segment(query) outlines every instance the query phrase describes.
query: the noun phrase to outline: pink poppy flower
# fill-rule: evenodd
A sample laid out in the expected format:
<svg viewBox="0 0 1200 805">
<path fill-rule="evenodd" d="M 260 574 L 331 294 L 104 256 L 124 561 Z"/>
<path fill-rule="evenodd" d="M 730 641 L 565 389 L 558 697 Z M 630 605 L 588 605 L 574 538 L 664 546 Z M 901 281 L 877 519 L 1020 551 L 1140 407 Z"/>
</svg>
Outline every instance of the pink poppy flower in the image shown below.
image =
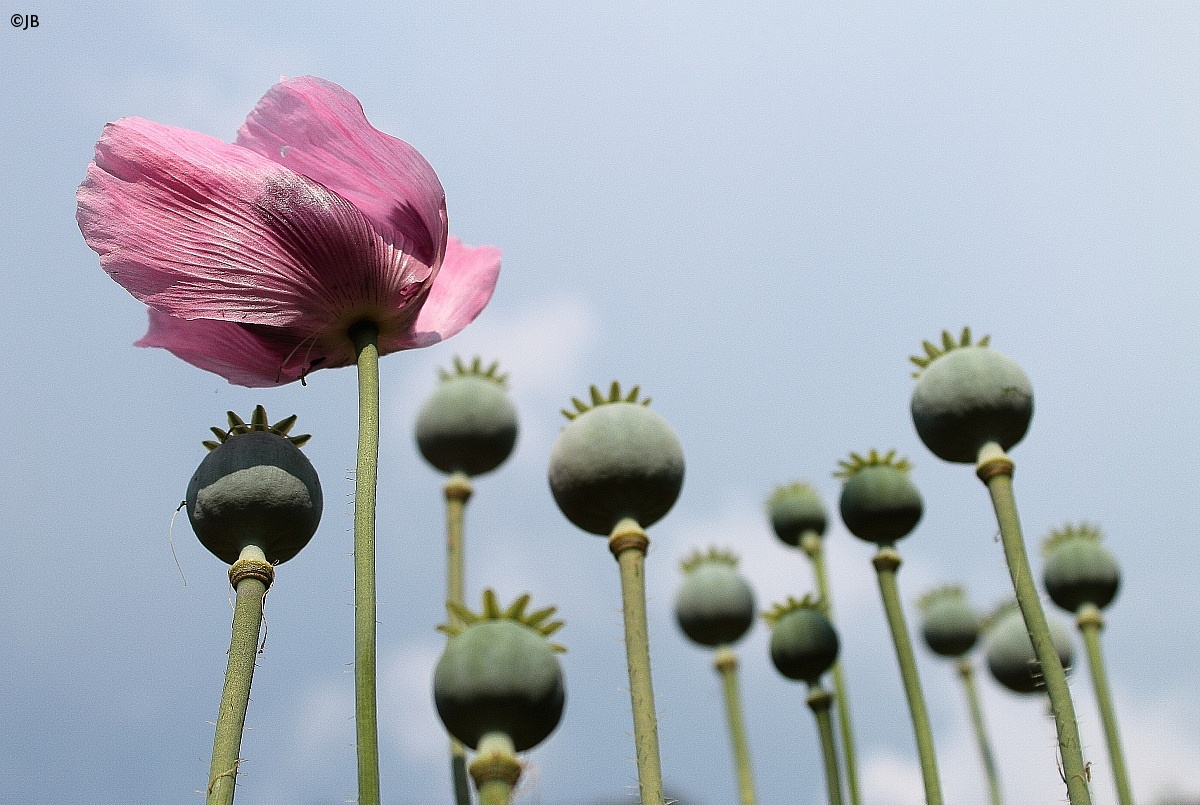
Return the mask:
<svg viewBox="0 0 1200 805">
<path fill-rule="evenodd" d="M 127 117 L 106 126 L 78 194 L 78 226 L 107 273 L 150 308 L 150 329 L 136 345 L 166 348 L 185 361 L 245 386 L 267 386 L 301 379 L 311 370 L 355 364 L 357 355 L 347 332 L 356 324 L 369 321 L 379 329 L 379 354 L 432 345 L 459 332 L 481 312 L 493 293 L 499 270 L 500 252 L 492 247 L 466 247 L 448 233 L 444 192 L 434 171 L 413 147 L 370 126 L 357 99 L 337 85 L 318 78 L 305 77 L 279 82 L 261 99 L 231 145 L 205 134 Z"/>
</svg>

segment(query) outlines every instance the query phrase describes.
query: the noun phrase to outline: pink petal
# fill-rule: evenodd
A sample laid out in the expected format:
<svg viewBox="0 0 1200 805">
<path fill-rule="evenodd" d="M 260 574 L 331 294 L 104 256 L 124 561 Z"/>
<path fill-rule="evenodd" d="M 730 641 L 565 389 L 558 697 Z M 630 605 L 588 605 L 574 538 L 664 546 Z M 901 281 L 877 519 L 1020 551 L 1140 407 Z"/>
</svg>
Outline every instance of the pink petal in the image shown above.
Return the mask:
<svg viewBox="0 0 1200 805">
<path fill-rule="evenodd" d="M 410 145 L 371 127 L 357 98 L 338 85 L 312 76 L 282 81 L 270 89 L 252 111 L 238 133 L 237 143 L 317 182 L 353 203 L 385 238 L 427 265 L 439 265 L 447 234 L 445 193 L 431 165 Z"/>
<path fill-rule="evenodd" d="M 350 202 L 327 189 L 247 149 L 194 132 L 129 117 L 106 126 L 78 195 L 78 223 L 87 243 L 100 254 L 102 267 L 132 294 L 153 307 L 180 318 L 209 318 L 295 328 L 309 333 L 342 337 L 354 321 L 373 318 L 385 333 L 408 330 L 424 287 L 436 269 L 387 243 Z"/>
<path fill-rule="evenodd" d="M 499 248 L 490 246 L 472 247 L 464 246 L 457 237 L 449 236 L 447 244 L 445 259 L 410 334 L 406 337 L 394 339 L 381 339 L 381 353 L 428 346 L 447 339 L 461 331 L 477 317 L 492 297 L 499 276 L 501 255 Z"/>
<path fill-rule="evenodd" d="M 145 335 L 136 342 L 135 346 L 164 348 L 188 363 L 221 376 L 235 384 L 252 387 L 265 387 L 295 381 L 314 369 L 349 365 L 355 362 L 354 350 L 347 345 L 338 353 L 314 354 L 312 338 L 288 329 L 205 319 L 187 320 L 178 318 L 149 307 L 149 327 Z"/>
</svg>

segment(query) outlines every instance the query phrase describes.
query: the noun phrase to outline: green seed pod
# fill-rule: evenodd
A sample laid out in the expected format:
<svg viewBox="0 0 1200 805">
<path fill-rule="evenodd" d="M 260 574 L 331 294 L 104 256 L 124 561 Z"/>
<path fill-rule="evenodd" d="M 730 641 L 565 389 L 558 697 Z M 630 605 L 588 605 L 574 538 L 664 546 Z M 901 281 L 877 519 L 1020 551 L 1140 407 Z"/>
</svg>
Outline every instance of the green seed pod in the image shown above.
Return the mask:
<svg viewBox="0 0 1200 805">
<path fill-rule="evenodd" d="M 988 666 L 994 678 L 1009 689 L 1019 693 L 1030 693 L 1045 689 L 1033 646 L 1021 613 L 1014 601 L 1002 606 L 987 619 L 985 643 L 985 653 Z M 1073 647 L 1069 630 L 1056 620 L 1050 619 L 1049 624 L 1051 638 L 1064 669 L 1069 670 L 1073 657 Z"/>
<path fill-rule="evenodd" d="M 309 541 L 319 525 L 323 503 L 321 488 L 316 471 L 298 447 L 310 438 L 286 436 L 296 419 L 294 416 L 268 427 L 265 409 L 258 405 L 249 425 L 229 411 L 230 430 L 212 429 L 220 441 L 204 443 L 211 451 L 198 466 L 187 487 L 186 512 L 199 541 L 223 562 L 233 564 L 247 545 L 259 546 L 273 565 L 292 559 Z"/>
<path fill-rule="evenodd" d="M 1090 603 L 1103 610 L 1116 596 L 1120 582 L 1119 569 L 1113 556 L 1101 543 L 1102 535 L 1099 529 L 1086 523 L 1075 526 L 1067 525 L 1049 535 L 1044 544 L 1045 562 L 1043 576 L 1046 591 L 1057 605 L 1073 613 L 1077 612 L 1082 605 Z"/>
<path fill-rule="evenodd" d="M 873 448 L 866 457 L 851 452 L 849 460 L 840 461 L 841 469 L 833 475 L 844 479 L 839 505 L 842 519 L 848 530 L 858 538 L 884 546 L 891 544 L 910 533 L 922 516 L 923 506 L 921 495 L 908 476 L 911 464 L 905 459 L 895 459 L 895 449 L 882 456 Z"/>
<path fill-rule="evenodd" d="M 525 615 L 530 596 L 522 595 L 506 610 L 500 611 L 493 591 L 485 590 L 483 612 L 477 615 L 451 602 L 446 605 L 451 615 L 450 623 L 437 627 L 451 636 L 434 670 L 433 690 L 436 709 L 449 734 L 473 750 L 485 735 L 498 732 L 510 737 L 516 752 L 526 751 L 542 742 L 559 725 L 565 702 L 565 687 L 561 667 L 555 653 L 566 650 L 546 639 L 564 624 L 560 621 L 546 622 L 555 612 L 554 606 Z"/>
<path fill-rule="evenodd" d="M 815 684 L 824 673 L 832 667 L 838 656 L 839 642 L 836 631 L 817 603 L 806 596 L 801 602 L 791 597 L 785 602 L 777 605 L 764 616 L 771 626 L 770 650 L 772 661 L 779 672 L 787 678 Z"/>
<path fill-rule="evenodd" d="M 594 534 L 608 535 L 623 518 L 631 518 L 644 528 L 661 519 L 675 503 L 681 490 L 684 474 L 684 458 L 678 437 L 666 421 L 646 407 L 650 400 L 639 402 L 637 386 L 623 398 L 618 384 L 614 381 L 607 399 L 595 386 L 591 387 L 591 406 L 574 398 L 575 412 L 563 412 L 571 421 L 563 430 L 553 446 L 549 460 L 548 479 L 554 499 L 565 516 L 579 528 Z"/>
<path fill-rule="evenodd" d="M 752 588 L 736 568 L 738 558 L 731 552 L 713 548 L 706 553 L 695 552 L 682 563 L 685 578 L 677 593 L 675 601 L 675 615 L 680 628 L 693 641 L 704 646 L 713 647 L 732 644 L 742 638 L 754 622 L 755 602 Z"/>
<path fill-rule="evenodd" d="M 802 536 L 807 532 L 813 532 L 819 537 L 823 535 L 827 527 L 827 516 L 825 507 L 817 490 L 805 483 L 796 482 L 791 484 L 777 487 L 767 501 L 767 510 L 773 528 L 778 538 L 785 543 L 792 546 L 799 546 Z"/>
<path fill-rule="evenodd" d="M 433 394 L 427 399 L 418 413 L 415 430 L 418 447 L 425 459 L 438 470 L 447 473 L 462 472 L 470 477 L 493 471 L 509 457 L 517 440 L 518 427 L 516 410 L 506 393 L 507 376 L 498 373 L 498 363 L 492 363 L 485 371 L 478 357 L 468 366 L 455 356 L 453 374 L 440 369 L 440 382 Z"/>
<path fill-rule="evenodd" d="M 972 346 L 969 328 L 964 328 L 959 343 L 947 332 L 943 332 L 941 348 L 927 341 L 923 344 L 927 355 L 910 359 L 920 368 L 910 405 L 913 422 L 922 441 L 938 457 L 951 462 L 976 463 L 981 446 L 995 441 L 1005 450 L 1018 443 L 1027 432 L 1033 412 L 1033 394 L 1029 378 L 1014 361 L 988 348 L 989 336 Z"/>
<path fill-rule="evenodd" d="M 928 592 L 919 599 L 918 605 L 922 618 L 922 634 L 927 645 L 934 653 L 942 656 L 956 658 L 966 654 L 978 641 L 980 626 L 980 619 L 967 599 L 963 588 L 959 586 L 945 586 Z"/>
</svg>

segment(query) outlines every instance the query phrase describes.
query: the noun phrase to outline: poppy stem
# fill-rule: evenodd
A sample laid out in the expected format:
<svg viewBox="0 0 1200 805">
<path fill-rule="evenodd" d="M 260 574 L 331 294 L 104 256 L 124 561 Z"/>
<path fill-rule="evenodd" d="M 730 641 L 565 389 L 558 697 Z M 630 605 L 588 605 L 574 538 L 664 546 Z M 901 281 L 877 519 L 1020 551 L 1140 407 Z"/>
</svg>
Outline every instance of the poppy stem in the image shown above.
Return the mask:
<svg viewBox="0 0 1200 805">
<path fill-rule="evenodd" d="M 835 741 L 830 711 L 832 695 L 818 683 L 810 684 L 807 702 L 816 719 L 823 755 L 829 805 L 842 805 L 842 798 L 840 778 Z"/>
<path fill-rule="evenodd" d="M 470 771 L 480 795 L 480 805 L 509 805 L 513 789 L 519 780 L 522 770 L 520 763 L 516 758 L 514 745 L 509 737 L 503 733 L 493 732 L 485 735 L 479 740 L 477 758 L 470 764 Z"/>
<path fill-rule="evenodd" d="M 738 659 L 729 646 L 723 646 L 717 650 L 714 659 L 714 667 L 722 678 L 724 695 L 739 786 L 741 805 L 754 805 L 756 801 L 755 787 L 751 768 L 748 742 L 745 728 L 737 676 Z"/>
<path fill-rule="evenodd" d="M 360 805 L 380 805 L 376 667 L 376 639 L 375 523 L 379 441 L 379 419 L 378 328 L 372 323 L 362 322 L 350 328 L 349 335 L 356 349 L 359 383 L 359 431 L 354 506 L 354 556 L 355 648 L 354 654 L 358 783 Z"/>
<path fill-rule="evenodd" d="M 615 526 L 609 538 L 609 547 L 618 562 L 620 572 L 626 648 L 634 729 L 635 749 L 642 805 L 663 805 L 664 799 L 656 712 L 653 695 L 647 626 L 644 560 L 650 541 L 640 525 L 630 518 L 624 518 Z"/>
<path fill-rule="evenodd" d="M 1075 710 L 1063 666 L 1053 642 L 1038 590 L 1034 582 L 1025 547 L 1012 485 L 1013 463 L 997 443 L 989 442 L 980 449 L 976 473 L 988 488 L 1000 528 L 1002 544 L 1018 604 L 1031 640 L 1049 698 L 1057 730 L 1058 744 L 1070 805 L 1091 805 L 1088 770 L 1084 763 Z"/>
<path fill-rule="evenodd" d="M 448 479 L 444 487 L 447 510 L 447 552 L 448 562 L 447 585 L 447 599 L 464 606 L 465 569 L 464 554 L 464 525 L 465 507 L 474 489 L 466 473 L 454 472 Z M 455 797 L 455 805 L 471 805 L 470 787 L 467 771 L 466 752 L 462 743 L 451 736 L 450 741 L 451 770 Z M 451 613 L 451 620 L 456 617 Z"/>
<path fill-rule="evenodd" d="M 848 792 L 851 805 L 860 805 L 860 798 L 855 747 L 846 682 L 839 657 L 830 669 L 844 759 Z M 823 542 L 819 534 L 810 530 L 801 535 L 800 546 L 813 563 L 815 579 L 824 614 L 833 622 L 832 600 L 829 588 L 827 569 L 823 549 Z"/>
<path fill-rule="evenodd" d="M 464 550 L 464 529 L 465 507 L 473 492 L 473 488 L 469 477 L 461 472 L 455 472 L 448 479 L 444 487 L 447 510 L 447 554 L 448 560 L 447 599 L 464 606 L 465 571 Z"/>
<path fill-rule="evenodd" d="M 234 800 L 236 777 L 240 760 L 240 747 L 248 705 L 263 614 L 263 601 L 274 576 L 274 569 L 258 546 L 251 545 L 243 549 L 238 559 L 229 569 L 230 584 L 237 590 L 226 676 L 217 719 L 206 800 L 206 805 L 231 805 Z"/>
<path fill-rule="evenodd" d="M 1085 603 L 1078 609 L 1077 622 L 1086 648 L 1091 676 L 1108 748 L 1119 805 L 1133 805 L 1133 797 L 1125 758 L 1123 750 L 1100 643 L 1100 633 L 1103 627 L 1103 616 L 1094 603 Z"/>
<path fill-rule="evenodd" d="M 959 659 L 957 666 L 969 707 L 972 723 L 989 787 L 989 802 L 993 805 L 1003 805 L 1003 802 L 996 765 L 986 730 L 983 713 L 977 686 L 974 680 L 974 668 L 970 659 L 964 656 Z"/>
<path fill-rule="evenodd" d="M 942 805 L 942 797 L 928 712 L 918 677 L 914 653 L 904 617 L 896 577 L 901 561 L 900 554 L 889 544 L 880 547 L 873 559 L 886 615 L 894 643 L 903 684 L 911 715 L 922 775 L 928 805 Z"/>
</svg>

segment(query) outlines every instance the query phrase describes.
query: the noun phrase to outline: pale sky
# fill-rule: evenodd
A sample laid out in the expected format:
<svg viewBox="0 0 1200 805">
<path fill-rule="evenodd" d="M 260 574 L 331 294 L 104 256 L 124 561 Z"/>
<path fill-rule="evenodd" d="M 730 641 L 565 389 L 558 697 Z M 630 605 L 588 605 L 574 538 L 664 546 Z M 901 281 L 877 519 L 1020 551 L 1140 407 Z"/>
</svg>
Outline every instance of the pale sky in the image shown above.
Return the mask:
<svg viewBox="0 0 1200 805">
<path fill-rule="evenodd" d="M 445 741 L 432 707 L 429 678 L 443 639 L 442 478 L 419 459 L 412 436 L 414 413 L 455 354 L 499 360 L 508 372 L 523 428 L 514 458 L 478 483 L 468 511 L 468 596 L 475 603 L 483 586 L 560 607 L 568 701 L 562 727 L 531 754 L 520 804 L 568 805 L 632 800 L 636 778 L 615 565 L 603 541 L 575 529 L 554 507 L 544 475 L 563 406 L 594 383 L 640 384 L 683 443 L 688 473 L 677 507 L 649 532 L 650 635 L 666 781 L 690 805 L 721 805 L 737 797 L 718 683 L 707 653 L 686 643 L 671 616 L 680 559 L 694 548 L 718 544 L 737 551 L 762 607 L 813 588 L 806 559 L 774 540 L 761 505 L 776 484 L 807 478 L 823 492 L 833 523 L 826 537 L 867 803 L 908 805 L 922 801 L 916 751 L 866 545 L 836 520 L 837 460 L 875 447 L 909 456 L 927 507 L 923 522 L 901 545 L 900 584 L 915 637 L 915 597 L 936 584 L 962 582 L 980 608 L 1011 594 L 987 494 L 969 466 L 944 464 L 921 445 L 909 420 L 910 356 L 924 340 L 967 324 L 1026 369 L 1037 410 L 1027 439 L 1014 449 L 1017 494 L 1031 555 L 1049 529 L 1084 519 L 1101 525 L 1125 575 L 1103 637 L 1137 801 L 1200 800 L 1200 698 L 1195 683 L 1194 511 L 1200 282 L 1200 11 L 1184 4 L 741 3 L 376 3 L 339 11 L 317 4 L 44 4 L 24 8 L 40 25 L 0 35 L 6 121 L 1 177 L 7 287 L 0 308 L 13 362 L 0 409 L 9 431 L 0 496 L 0 657 L 7 683 L 0 695 L 0 791 L 14 803 L 201 803 L 230 631 L 226 568 L 195 541 L 184 516 L 168 529 L 212 426 L 261 402 L 275 419 L 295 412 L 326 493 L 325 519 L 309 548 L 280 569 L 267 603 L 268 641 L 256 673 L 238 784 L 238 805 L 327 805 L 354 801 L 350 504 L 356 428 L 355 370 L 316 371 L 306 387 L 243 390 L 159 351 L 131 347 L 145 329 L 145 308 L 106 276 L 76 228 L 74 196 L 104 122 L 134 115 L 232 140 L 244 116 L 279 76 L 322 75 L 357 95 L 373 125 L 418 147 L 445 184 L 452 232 L 505 254 L 495 299 L 476 323 L 443 346 L 384 357 L 379 529 L 381 763 L 385 804 L 416 805 L 450 801 Z M 825 783 L 804 690 L 774 673 L 761 622 L 739 647 L 748 731 L 761 803 L 822 803 Z M 1012 802 L 1063 802 L 1044 705 L 1010 696 L 985 677 L 981 685 L 1006 792 Z M 952 666 L 919 652 L 947 803 L 983 802 L 986 789 Z M 1072 680 L 1097 805 L 1116 802 L 1090 683 L 1081 663 Z"/>
</svg>

